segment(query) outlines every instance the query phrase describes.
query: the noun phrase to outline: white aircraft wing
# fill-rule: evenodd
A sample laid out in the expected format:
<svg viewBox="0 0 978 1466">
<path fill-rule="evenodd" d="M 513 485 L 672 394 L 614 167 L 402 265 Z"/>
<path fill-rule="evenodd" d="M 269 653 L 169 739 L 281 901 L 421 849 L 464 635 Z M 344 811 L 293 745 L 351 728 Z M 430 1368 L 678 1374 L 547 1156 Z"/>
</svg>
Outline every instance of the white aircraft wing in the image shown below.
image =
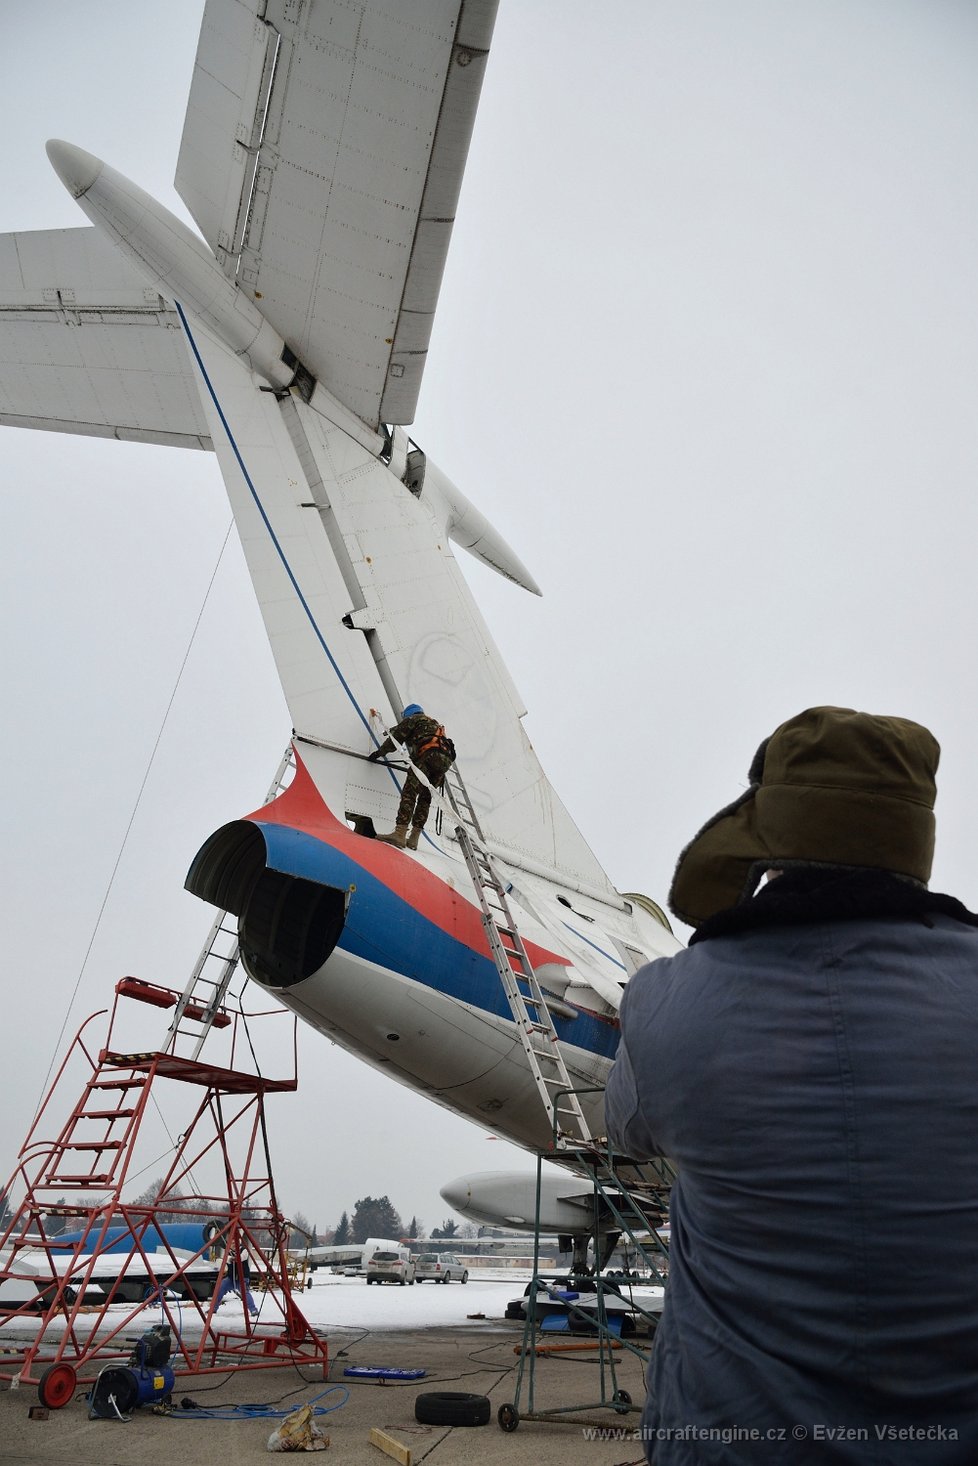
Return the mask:
<svg viewBox="0 0 978 1466">
<path fill-rule="evenodd" d="M 302 1248 L 291 1248 L 293 1255 L 304 1258 L 312 1265 L 363 1263 L 372 1252 L 380 1250 L 396 1250 L 403 1245 L 400 1241 L 380 1238 L 368 1238 L 362 1243 L 318 1245 Z"/>
<path fill-rule="evenodd" d="M 176 177 L 176 187 L 226 272 L 259 302 L 262 313 L 326 389 L 368 425 L 409 423 L 413 418 L 498 0 L 364 0 L 355 4 L 297 4 L 292 0 L 207 0 Z"/>
<path fill-rule="evenodd" d="M 122 259 L 117 249 L 93 227 L 0 235 L 0 424 L 196 448 L 212 447 L 176 311 Z"/>
<path fill-rule="evenodd" d="M 290 1249 L 293 1255 L 306 1260 L 308 1264 L 314 1267 L 325 1265 L 360 1264 L 363 1258 L 364 1248 L 361 1244 L 351 1244 L 346 1246 L 339 1245 L 313 1246 L 305 1248 L 298 1247 Z"/>
</svg>

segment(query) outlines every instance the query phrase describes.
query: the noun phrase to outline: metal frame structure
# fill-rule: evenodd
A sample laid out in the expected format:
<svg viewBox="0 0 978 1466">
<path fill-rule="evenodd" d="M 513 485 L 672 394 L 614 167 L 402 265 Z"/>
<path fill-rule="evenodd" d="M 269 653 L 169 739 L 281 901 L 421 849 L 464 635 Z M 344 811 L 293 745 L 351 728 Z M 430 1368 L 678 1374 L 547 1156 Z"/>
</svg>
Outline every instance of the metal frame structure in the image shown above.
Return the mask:
<svg viewBox="0 0 978 1466">
<path fill-rule="evenodd" d="M 105 1009 L 84 1022 L 57 1073 L 20 1152 L 6 1195 L 24 1195 L 0 1240 L 0 1274 L 4 1292 L 22 1295 L 5 1307 L 0 1293 L 0 1379 L 39 1385 L 42 1402 L 59 1407 L 104 1366 L 128 1357 L 133 1329 L 145 1327 L 147 1301 L 171 1329 L 174 1373 L 196 1374 L 242 1368 L 269 1368 L 292 1362 L 328 1370 L 328 1344 L 311 1329 L 291 1295 L 287 1262 L 288 1224 L 277 1206 L 264 1112 L 265 1095 L 297 1089 L 294 1019 L 292 1075 L 271 1080 L 236 1066 L 247 1016 L 216 1008 L 200 1021 L 230 1029 L 230 1062 L 226 1067 L 173 1053 L 172 1032 L 163 1051 L 120 1052 L 112 1044 L 121 1000 L 137 999 L 158 1007 L 179 1005 L 180 994 L 126 977 L 118 983 L 104 1046 L 96 1050 L 88 1034 Z M 174 1147 L 162 1185 L 152 1205 L 126 1203 L 122 1190 L 138 1173 L 137 1142 L 149 1102 L 166 1081 L 197 1097 L 195 1113 Z M 201 1225 L 197 1249 L 178 1249 L 167 1240 L 163 1214 Z M 80 1064 L 84 1072 L 83 1090 L 63 1121 L 58 1101 Z M 68 1243 L 51 1227 L 54 1217 L 77 1222 Z M 110 1231 L 120 1227 L 129 1250 L 109 1253 Z M 251 1288 L 262 1295 L 254 1315 L 249 1305 Z"/>
<path fill-rule="evenodd" d="M 496 1420 L 503 1431 L 515 1431 L 522 1421 L 577 1425 L 587 1422 L 584 1412 L 607 1408 L 622 1416 L 640 1408 L 618 1384 L 615 1353 L 623 1349 L 647 1363 L 649 1350 L 612 1325 L 607 1305 L 609 1296 L 622 1297 L 618 1283 L 601 1274 L 605 1259 L 624 1235 L 652 1277 L 664 1283 L 668 1248 L 656 1225 L 661 1219 L 663 1201 L 674 1173 L 666 1160 L 654 1165 L 662 1184 L 647 1183 L 634 1189 L 626 1174 L 636 1164 L 596 1141 L 587 1146 L 574 1146 L 558 1138 L 555 1123 L 554 1149 L 590 1179 L 593 1189 L 594 1269 L 571 1276 L 569 1289 L 565 1278 L 540 1272 L 542 1160 L 553 1158 L 542 1153 L 537 1158 L 533 1265 L 513 1400 L 499 1406 Z M 570 1320 L 576 1319 L 595 1331 L 600 1383 L 598 1399 L 538 1409 L 536 1372 L 541 1328 L 540 1303 L 541 1292 L 564 1304 Z M 632 1309 L 654 1335 L 659 1317 L 630 1299 Z M 578 1303 L 573 1296 L 575 1280 L 594 1290 Z M 611 1230 L 615 1239 L 610 1247 L 602 1248 L 600 1235 Z M 563 1279 L 564 1290 L 556 1290 Z"/>
<path fill-rule="evenodd" d="M 537 1155 L 533 1267 L 513 1402 L 501 1404 L 496 1416 L 502 1430 L 514 1431 L 522 1419 L 580 1425 L 582 1411 L 608 1408 L 625 1415 L 634 1408 L 628 1393 L 618 1387 L 614 1351 L 622 1347 L 646 1361 L 648 1352 L 618 1333 L 609 1321 L 607 1295 L 621 1296 L 616 1284 L 601 1274 L 606 1261 L 623 1235 L 627 1237 L 652 1277 L 664 1283 L 668 1248 L 658 1230 L 676 1172 L 665 1158 L 639 1163 L 613 1152 L 607 1143 L 592 1135 L 581 1100 L 601 1089 L 572 1087 L 546 996 L 537 978 L 507 898 L 507 888 L 496 868 L 458 767 L 453 765 L 444 778 L 445 792 L 454 817 L 455 831 L 479 904 L 490 950 L 540 1099 L 551 1126 L 551 1151 Z M 539 1411 L 535 1402 L 539 1293 L 558 1281 L 539 1272 L 542 1161 L 557 1157 L 590 1180 L 593 1190 L 594 1268 L 588 1270 L 584 1248 L 574 1255 L 573 1274 L 594 1289 L 586 1306 L 564 1297 L 570 1319 L 576 1316 L 596 1329 L 600 1376 L 600 1399 Z M 634 1314 L 644 1319 L 653 1333 L 659 1318 L 631 1301 Z M 525 1377 L 528 1409 L 520 1412 Z"/>
</svg>

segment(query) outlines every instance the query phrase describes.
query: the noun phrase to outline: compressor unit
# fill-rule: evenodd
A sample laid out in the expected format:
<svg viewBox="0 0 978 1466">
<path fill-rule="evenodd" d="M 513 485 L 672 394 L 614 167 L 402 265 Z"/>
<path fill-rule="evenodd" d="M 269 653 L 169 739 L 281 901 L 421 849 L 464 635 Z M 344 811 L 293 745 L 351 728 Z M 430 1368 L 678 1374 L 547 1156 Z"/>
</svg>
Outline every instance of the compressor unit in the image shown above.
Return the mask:
<svg viewBox="0 0 978 1466">
<path fill-rule="evenodd" d="M 130 1420 L 133 1409 L 144 1405 L 170 1401 L 175 1378 L 173 1371 L 169 1366 L 171 1339 L 169 1326 L 161 1323 L 133 1341 L 134 1345 L 127 1366 L 108 1366 L 100 1372 L 87 1399 L 90 1419 Z"/>
</svg>

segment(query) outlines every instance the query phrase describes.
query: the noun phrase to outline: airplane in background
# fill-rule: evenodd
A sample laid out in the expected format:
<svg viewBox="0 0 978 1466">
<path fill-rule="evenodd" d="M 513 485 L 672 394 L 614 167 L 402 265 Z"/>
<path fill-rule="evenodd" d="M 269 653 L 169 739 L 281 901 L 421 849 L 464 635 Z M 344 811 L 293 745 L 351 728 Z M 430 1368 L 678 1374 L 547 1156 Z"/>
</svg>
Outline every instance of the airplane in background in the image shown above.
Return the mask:
<svg viewBox="0 0 978 1466">
<path fill-rule="evenodd" d="M 369 1257 L 376 1251 L 397 1251 L 405 1245 L 402 1240 L 384 1238 L 368 1237 L 364 1243 L 316 1245 L 292 1249 L 292 1255 L 303 1262 L 312 1273 L 321 1267 L 341 1268 L 351 1275 L 364 1275 Z"/>
<path fill-rule="evenodd" d="M 0 236 L 0 423 L 216 452 L 294 726 L 295 778 L 274 801 L 216 831 L 191 861 L 188 889 L 237 919 L 242 961 L 250 978 L 329 1039 L 449 1109 L 535 1152 L 549 1148 L 553 1129 L 501 971 L 455 806 L 437 800 L 418 850 L 403 850 L 375 838 L 394 826 L 402 771 L 366 758 L 408 704 L 419 703 L 449 730 L 457 749 L 457 790 L 476 824 L 475 855 L 491 863 L 494 887 L 504 892 L 574 1090 L 588 1134 L 603 1134 L 601 1090 L 615 1055 L 620 992 L 636 968 L 679 947 L 660 909 L 648 897 L 616 891 L 544 775 L 523 728 L 525 709 L 455 560 L 458 545 L 526 592 L 540 594 L 530 573 L 488 520 L 409 436 L 493 28 L 496 0 L 360 0 L 207 0 L 175 180 L 200 236 L 103 161 L 65 141 L 47 145 L 51 163 L 90 221 L 89 227 Z M 496 1221 L 512 1211 L 511 1189 L 501 1182 Z M 493 1217 L 491 1188 L 479 1190 L 479 1215 Z"/>
<path fill-rule="evenodd" d="M 122 1224 L 108 1227 L 96 1246 L 89 1245 L 90 1233 L 67 1229 L 61 1233 L 28 1238 L 28 1247 L 18 1251 L 13 1273 L 8 1272 L 11 1260 L 9 1251 L 0 1260 L 0 1308 L 40 1309 L 49 1302 L 53 1275 L 69 1278 L 69 1287 L 86 1306 L 96 1305 L 110 1296 L 118 1303 L 138 1304 L 159 1295 L 162 1279 L 168 1291 L 178 1296 L 209 1300 L 223 1279 L 219 1264 L 220 1244 L 214 1242 L 216 1227 L 203 1221 L 161 1223 L 142 1227 Z M 79 1243 L 88 1249 L 79 1252 Z"/>
</svg>

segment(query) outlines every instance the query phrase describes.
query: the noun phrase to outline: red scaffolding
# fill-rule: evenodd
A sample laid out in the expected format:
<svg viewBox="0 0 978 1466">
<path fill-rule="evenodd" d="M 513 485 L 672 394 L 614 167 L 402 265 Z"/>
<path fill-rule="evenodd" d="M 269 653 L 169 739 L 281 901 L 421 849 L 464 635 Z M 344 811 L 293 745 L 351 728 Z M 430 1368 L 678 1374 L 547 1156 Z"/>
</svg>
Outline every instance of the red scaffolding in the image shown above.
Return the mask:
<svg viewBox="0 0 978 1466">
<path fill-rule="evenodd" d="M 292 1076 L 272 1080 L 235 1066 L 243 1014 L 210 1015 L 214 1027 L 230 1027 L 229 1067 L 178 1056 L 172 1048 L 136 1053 L 115 1051 L 112 1041 L 121 999 L 137 998 L 158 1007 L 175 1005 L 180 995 L 127 977 L 118 983 L 104 1044 L 96 1050 L 89 1036 L 107 1010 L 94 1014 L 82 1025 L 40 1108 L 6 1190 L 14 1215 L 0 1238 L 0 1379 L 38 1384 L 44 1404 L 67 1404 L 78 1382 L 89 1383 L 105 1365 L 129 1358 L 132 1334 L 150 1321 L 168 1323 L 173 1343 L 170 1365 L 176 1375 L 300 1364 L 328 1372 L 327 1342 L 310 1327 L 291 1294 L 287 1247 L 289 1226 L 277 1206 L 265 1119 L 265 1095 L 297 1089 L 294 1025 Z M 170 1084 L 180 1085 L 183 1108 L 193 1114 L 170 1153 L 164 1179 L 152 1204 L 126 1203 L 122 1191 L 139 1173 L 137 1143 L 151 1097 L 158 1108 Z M 66 1116 L 61 1097 L 81 1065 L 82 1092 Z"/>
</svg>

